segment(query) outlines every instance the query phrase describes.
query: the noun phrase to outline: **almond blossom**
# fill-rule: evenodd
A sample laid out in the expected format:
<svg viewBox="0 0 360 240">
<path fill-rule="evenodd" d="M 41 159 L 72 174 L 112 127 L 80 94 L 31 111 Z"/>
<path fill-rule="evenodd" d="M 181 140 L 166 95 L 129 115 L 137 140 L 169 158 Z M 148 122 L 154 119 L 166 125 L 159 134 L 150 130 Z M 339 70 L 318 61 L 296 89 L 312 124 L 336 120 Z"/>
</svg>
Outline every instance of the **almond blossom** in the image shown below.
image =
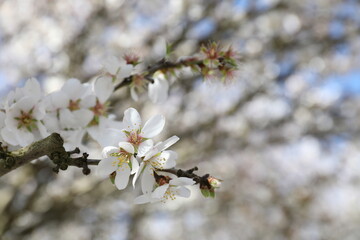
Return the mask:
<svg viewBox="0 0 360 240">
<path fill-rule="evenodd" d="M 31 97 L 26 96 L 22 98 L 7 109 L 6 110 L 6 114 L 5 123 L 6 127 L 1 130 L 1 134 L 4 140 L 12 145 L 17 146 L 15 145 L 25 146 L 43 137 L 47 136 L 47 132 L 44 126 L 41 121 L 45 115 L 45 111 L 42 104 L 36 101 L 36 99 Z"/>
<path fill-rule="evenodd" d="M 140 174 L 142 174 L 141 181 L 141 187 L 143 193 L 147 193 L 151 191 L 155 182 L 154 175 L 153 177 L 153 172 L 164 169 L 172 168 L 176 166 L 177 153 L 170 150 L 165 150 L 177 142 L 179 139 L 176 135 L 164 141 L 157 144 L 150 149 L 143 157 L 143 161 L 140 165 L 139 170 L 135 175 L 133 179 L 133 186 L 134 186 Z"/>
<path fill-rule="evenodd" d="M 156 115 L 151 118 L 142 126 L 142 120 L 137 110 L 133 108 L 130 108 L 126 110 L 125 109 L 123 121 L 124 129 L 118 134 L 121 134 L 121 141 L 127 142 L 131 143 L 134 147 L 136 152 L 141 158 L 144 154 L 150 150 L 153 145 L 151 138 L 157 136 L 163 129 L 165 125 L 165 120 L 164 116 L 160 115 Z"/>
<path fill-rule="evenodd" d="M 165 202 L 168 200 L 175 200 L 177 196 L 186 198 L 190 197 L 191 191 L 185 186 L 190 186 L 196 183 L 192 179 L 183 177 L 175 177 L 171 178 L 167 177 L 160 182 L 159 186 L 155 187 L 152 192 L 148 192 L 144 194 L 139 196 L 134 200 L 135 204 L 141 204 L 148 203 L 161 202 L 159 201 Z"/>
<path fill-rule="evenodd" d="M 134 147 L 129 143 L 124 142 L 120 142 L 118 147 L 110 146 L 103 148 L 102 154 L 104 158 L 100 162 L 97 169 L 97 174 L 101 176 L 108 176 L 111 174 L 115 174 L 115 179 L 114 183 L 119 190 L 123 189 L 127 186 L 129 179 L 130 175 L 138 171 L 139 165 L 134 155 Z"/>
<path fill-rule="evenodd" d="M 60 90 L 49 95 L 49 101 L 47 109 L 54 110 L 58 112 L 60 128 L 63 129 L 74 129 L 86 127 L 93 118 L 94 114 L 89 108 L 95 105 L 96 101 L 96 97 L 92 94 L 90 85 L 82 84 L 79 80 L 75 79 L 69 79 L 63 86 Z"/>
<path fill-rule="evenodd" d="M 113 82 L 117 81 L 122 82 L 124 78 L 129 76 L 133 70 L 133 65 L 131 64 L 127 64 L 127 62 L 123 59 L 119 59 L 115 57 L 111 57 L 107 59 L 106 60 L 103 65 L 103 73 L 100 79 L 108 79 L 112 81 Z"/>
</svg>

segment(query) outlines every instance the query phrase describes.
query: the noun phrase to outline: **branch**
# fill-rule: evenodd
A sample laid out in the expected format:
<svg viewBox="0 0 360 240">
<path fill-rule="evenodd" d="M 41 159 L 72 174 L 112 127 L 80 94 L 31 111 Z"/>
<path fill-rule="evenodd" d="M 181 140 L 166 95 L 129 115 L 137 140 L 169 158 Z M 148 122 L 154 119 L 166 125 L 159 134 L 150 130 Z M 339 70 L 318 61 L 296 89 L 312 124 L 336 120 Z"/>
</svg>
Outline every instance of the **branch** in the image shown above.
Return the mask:
<svg viewBox="0 0 360 240">
<path fill-rule="evenodd" d="M 164 58 L 151 66 L 148 66 L 147 70 L 142 74 L 144 74 L 144 78 L 149 80 L 151 79 L 153 74 L 156 72 L 160 70 L 165 70 L 183 67 L 194 65 L 202 64 L 203 62 L 202 60 L 198 60 L 194 59 L 195 60 L 190 59 L 190 61 L 183 61 L 173 62 L 169 61 Z M 121 82 L 115 86 L 114 91 L 115 91 L 123 87 L 130 85 L 132 81 L 134 75 L 127 76 L 129 77 L 124 78 L 122 82 Z"/>
<path fill-rule="evenodd" d="M 74 154 L 79 154 L 80 152 L 79 148 L 76 148 L 75 150 L 67 152 L 63 146 L 64 142 L 60 135 L 57 133 L 52 133 L 51 135 L 43 139 L 33 143 L 26 147 L 17 150 L 12 152 L 6 152 L 4 149 L 0 147 L 0 177 L 17 168 L 30 162 L 31 161 L 39 158 L 45 156 L 49 157 L 56 166 L 52 170 L 57 173 L 61 170 L 66 170 L 70 166 L 76 166 L 83 169 L 82 172 L 86 175 L 90 174 L 90 170 L 87 165 L 98 165 L 100 160 L 87 160 L 88 154 L 83 152 L 82 157 L 72 158 L 71 155 Z"/>
<path fill-rule="evenodd" d="M 0 164 L 0 177 L 13 170 L 21 166 L 30 162 L 31 161 L 41 157 L 46 156 L 50 157 L 51 153 L 58 152 L 67 153 L 63 147 L 64 141 L 58 133 L 54 133 L 49 136 L 39 141 L 33 143 L 26 147 L 17 150 L 12 152 L 6 152 L 2 151 L 1 155 Z"/>
</svg>

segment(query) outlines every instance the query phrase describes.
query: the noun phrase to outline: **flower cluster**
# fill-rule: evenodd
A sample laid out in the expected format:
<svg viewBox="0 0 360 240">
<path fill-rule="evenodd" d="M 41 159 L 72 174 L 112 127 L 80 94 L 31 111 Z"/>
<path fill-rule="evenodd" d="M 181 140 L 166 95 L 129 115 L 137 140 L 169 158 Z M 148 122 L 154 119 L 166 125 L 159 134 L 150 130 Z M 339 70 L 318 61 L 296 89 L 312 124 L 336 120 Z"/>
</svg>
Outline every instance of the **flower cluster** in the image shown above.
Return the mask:
<svg viewBox="0 0 360 240">
<path fill-rule="evenodd" d="M 69 79 L 60 90 L 46 95 L 43 92 L 38 81 L 32 78 L 27 81 L 24 87 L 18 88 L 7 95 L 3 100 L 0 107 L 0 141 L 10 150 L 26 146 L 37 140 L 39 140 L 54 132 L 59 132 L 65 141 L 65 148 L 69 150 L 74 148 L 80 146 L 85 133 L 89 133 L 90 136 L 101 144 L 107 144 L 102 142 L 102 134 L 106 133 L 109 128 L 121 128 L 121 122 L 114 120 L 114 116 L 108 115 L 108 100 L 113 91 L 114 87 L 111 80 L 107 79 L 99 79 L 90 84 L 82 84 L 78 79 Z"/>
<path fill-rule="evenodd" d="M 105 177 L 109 176 L 118 189 L 124 189 L 128 184 L 130 175 L 133 175 L 132 182 L 134 188 L 138 178 L 140 178 L 143 195 L 139 196 L 135 201 L 137 203 L 164 201 L 168 199 L 174 199 L 176 195 L 184 197 L 190 197 L 190 191 L 184 186 L 196 183 L 192 179 L 180 177 L 159 175 L 162 170 L 169 169 L 175 167 L 177 156 L 176 152 L 167 149 L 179 140 L 178 136 L 173 136 L 163 142 L 154 144 L 152 138 L 158 135 L 163 129 L 165 124 L 165 120 L 163 116 L 157 115 L 151 118 L 143 124 L 139 113 L 133 108 L 129 108 L 124 112 L 123 127 L 120 133 L 120 140 L 117 146 L 108 146 L 103 149 L 103 159 L 99 164 L 97 170 L 98 174 Z"/>
<path fill-rule="evenodd" d="M 147 88 L 149 97 L 152 102 L 157 103 L 163 102 L 167 99 L 169 86 L 168 80 L 166 79 L 164 75 L 159 72 L 155 74 L 149 74 L 146 67 L 142 63 L 139 55 L 132 53 L 128 53 L 123 55 L 120 59 L 113 57 L 109 58 L 104 64 L 103 68 L 103 72 L 100 78 L 111 79 L 115 83 L 119 85 L 125 82 L 129 85 L 130 91 L 131 96 L 133 100 L 138 101 L 139 99 L 139 93 L 144 92 Z M 159 44 L 160 48 L 158 54 L 161 59 L 165 59 L 167 55 L 167 45 L 165 39 L 161 39 Z"/>
</svg>

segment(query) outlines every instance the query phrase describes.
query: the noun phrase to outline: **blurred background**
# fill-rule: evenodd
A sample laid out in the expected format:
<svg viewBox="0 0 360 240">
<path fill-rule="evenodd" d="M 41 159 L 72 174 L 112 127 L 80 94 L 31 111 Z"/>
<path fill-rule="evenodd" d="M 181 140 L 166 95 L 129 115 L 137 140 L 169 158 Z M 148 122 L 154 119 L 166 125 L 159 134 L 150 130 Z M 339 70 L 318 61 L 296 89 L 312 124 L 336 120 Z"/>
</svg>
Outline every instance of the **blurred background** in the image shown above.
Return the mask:
<svg viewBox="0 0 360 240">
<path fill-rule="evenodd" d="M 176 56 L 188 56 L 198 51 L 200 45 L 214 39 L 226 46 L 231 45 L 240 52 L 240 69 L 233 83 L 225 85 L 213 81 L 204 83 L 197 75 L 183 74 L 172 84 L 168 101 L 161 105 L 152 104 L 145 95 L 136 103 L 131 99 L 128 89 L 121 89 L 112 98 L 113 111 L 122 119 L 123 110 L 131 106 L 137 108 L 145 120 L 155 113 L 165 114 L 167 121 L 161 140 L 176 134 L 182 140 L 171 148 L 179 153 L 178 167 L 185 169 L 198 165 L 200 174 L 209 173 L 224 180 L 215 199 L 204 199 L 195 186 L 190 199 L 181 199 L 165 204 L 134 205 L 133 200 L 140 192 L 129 187 L 124 191 L 117 191 L 108 180 L 102 181 L 94 175 L 83 176 L 80 169 L 73 168 L 57 175 L 52 172 L 50 161 L 41 161 L 25 166 L 1 178 L 0 183 L 0 238 L 6 240 L 28 239 L 33 240 L 59 239 L 64 240 L 109 239 L 215 239 L 311 239 L 360 239 L 360 67 L 360 3 L 355 0 L 236 0 L 232 1 L 210 0 L 129 1 L 73 0 L 52 1 L 42 0 L 2 0 L 0 4 L 0 91 L 1 98 L 10 90 L 23 85 L 27 78 L 36 77 L 47 91 L 58 90 L 66 79 L 74 77 L 86 82 L 101 72 L 102 63 L 109 56 L 121 57 L 126 52 L 135 51 L 150 63 L 155 59 L 159 37 L 163 37 L 173 44 Z"/>
</svg>

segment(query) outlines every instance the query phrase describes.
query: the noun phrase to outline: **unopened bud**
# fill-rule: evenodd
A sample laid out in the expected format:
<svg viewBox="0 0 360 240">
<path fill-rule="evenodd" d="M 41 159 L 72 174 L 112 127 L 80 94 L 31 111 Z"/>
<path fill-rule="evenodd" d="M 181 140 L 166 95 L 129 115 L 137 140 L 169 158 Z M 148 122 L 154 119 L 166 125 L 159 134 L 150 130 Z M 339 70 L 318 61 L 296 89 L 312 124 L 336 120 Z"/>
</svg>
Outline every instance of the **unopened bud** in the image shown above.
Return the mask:
<svg viewBox="0 0 360 240">
<path fill-rule="evenodd" d="M 213 188 L 219 188 L 221 185 L 221 180 L 214 177 L 210 177 L 209 176 L 208 181 Z"/>
</svg>

